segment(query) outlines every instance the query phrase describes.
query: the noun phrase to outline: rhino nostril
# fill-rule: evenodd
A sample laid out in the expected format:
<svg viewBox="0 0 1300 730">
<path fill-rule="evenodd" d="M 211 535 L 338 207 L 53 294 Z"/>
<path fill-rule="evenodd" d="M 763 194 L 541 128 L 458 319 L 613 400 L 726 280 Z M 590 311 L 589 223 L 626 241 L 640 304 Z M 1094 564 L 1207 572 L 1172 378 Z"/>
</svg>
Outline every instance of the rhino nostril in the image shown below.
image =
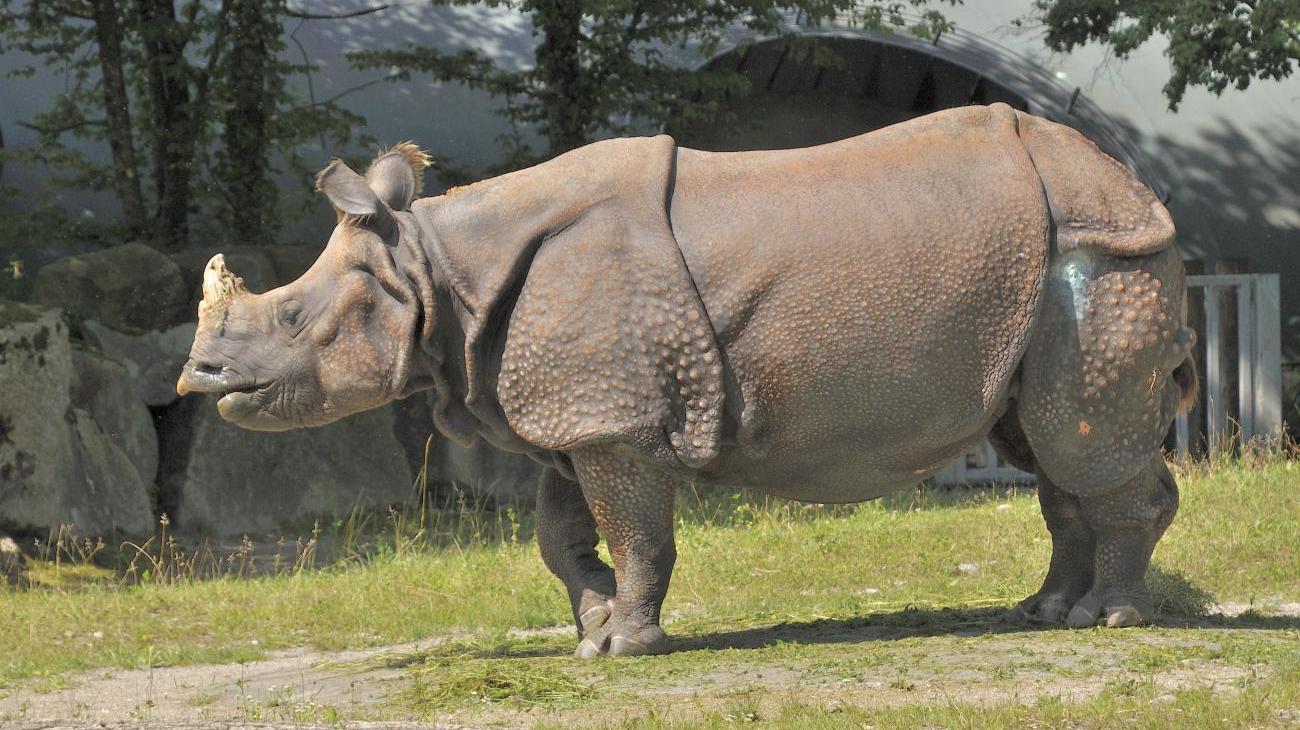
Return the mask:
<svg viewBox="0 0 1300 730">
<path fill-rule="evenodd" d="M 215 365 L 203 364 L 197 364 L 194 368 L 195 373 L 207 376 L 218 377 L 224 373 L 224 367 Z"/>
</svg>

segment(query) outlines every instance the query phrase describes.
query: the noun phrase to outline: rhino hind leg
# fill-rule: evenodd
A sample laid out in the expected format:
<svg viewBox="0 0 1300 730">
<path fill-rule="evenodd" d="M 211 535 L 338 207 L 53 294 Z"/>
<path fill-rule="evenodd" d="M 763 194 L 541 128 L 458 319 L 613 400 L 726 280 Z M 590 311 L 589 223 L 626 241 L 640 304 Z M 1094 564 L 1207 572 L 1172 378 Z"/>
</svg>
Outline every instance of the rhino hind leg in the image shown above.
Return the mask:
<svg viewBox="0 0 1300 730">
<path fill-rule="evenodd" d="M 614 571 L 601 560 L 595 549 L 599 539 L 595 521 L 577 482 L 566 478 L 554 469 L 544 469 L 540 481 L 537 502 L 536 533 L 541 556 L 548 569 L 565 584 L 570 600 L 579 639 L 599 629 L 611 615 L 615 591 Z"/>
<path fill-rule="evenodd" d="M 1051 536 L 1052 554 L 1047 574 L 1038 592 L 1022 601 L 1009 613 L 1008 620 L 1014 623 L 1062 624 L 1076 603 L 1092 589 L 1095 575 L 1096 543 L 1095 536 L 1078 497 L 1060 489 L 1040 470 L 1038 474 L 1038 494 L 1043 516 Z"/>
<path fill-rule="evenodd" d="M 1091 626 L 1100 622 L 1111 627 L 1131 626 L 1147 622 L 1154 616 L 1154 606 L 1151 594 L 1145 582 L 1145 575 L 1155 545 L 1171 522 L 1178 507 L 1178 489 L 1161 455 L 1156 455 L 1141 472 L 1119 489 L 1111 493 L 1080 498 L 1081 508 L 1096 538 L 1095 578 L 1092 588 L 1072 608 L 1067 618 L 1069 625 L 1076 627 Z"/>
<path fill-rule="evenodd" d="M 1150 621 L 1154 607 L 1144 579 L 1153 548 L 1171 521 L 1178 505 L 1177 488 L 1163 461 L 1160 447 L 1185 394 L 1174 373 L 1186 359 L 1193 338 L 1185 325 L 1182 265 L 1172 249 L 1149 256 L 1121 258 L 1078 249 L 1058 255 L 1048 276 L 1043 311 L 1021 365 L 1018 419 L 1043 481 L 1040 498 L 1053 540 L 1053 558 L 1044 589 L 1013 611 L 1013 618 L 1060 619 L 1063 604 L 1076 596 L 1087 574 L 1085 563 L 1091 559 L 1091 584 L 1064 615 L 1070 625 L 1126 626 Z"/>
<path fill-rule="evenodd" d="M 661 605 L 667 592 L 676 553 L 673 537 L 673 505 L 677 482 L 675 478 L 645 460 L 630 446 L 605 444 L 577 449 L 570 453 L 582 490 L 600 532 L 606 539 L 614 565 L 616 592 L 609 617 L 597 630 L 586 633 L 575 653 L 576 658 L 593 658 L 599 656 L 629 656 L 666 653 L 669 649 L 668 637 L 660 626 Z"/>
</svg>

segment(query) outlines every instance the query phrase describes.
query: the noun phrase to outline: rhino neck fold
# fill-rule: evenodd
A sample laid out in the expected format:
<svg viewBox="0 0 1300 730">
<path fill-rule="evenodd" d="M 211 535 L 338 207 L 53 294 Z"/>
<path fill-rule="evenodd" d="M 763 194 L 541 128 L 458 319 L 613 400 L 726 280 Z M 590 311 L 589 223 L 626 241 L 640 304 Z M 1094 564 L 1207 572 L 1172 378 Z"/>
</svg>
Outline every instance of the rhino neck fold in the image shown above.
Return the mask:
<svg viewBox="0 0 1300 730">
<path fill-rule="evenodd" d="M 416 334 L 420 347 L 413 351 L 410 382 L 403 396 L 425 389 L 434 390 L 433 417 L 436 426 L 443 435 L 467 448 L 473 444 L 480 430 L 480 420 L 464 405 L 469 389 L 465 353 L 465 308 L 450 282 L 447 273 L 446 260 L 428 216 L 417 213 L 411 217 L 418 235 L 402 236 L 403 244 L 397 252 L 403 270 L 416 286 L 421 295 L 422 315 Z"/>
</svg>

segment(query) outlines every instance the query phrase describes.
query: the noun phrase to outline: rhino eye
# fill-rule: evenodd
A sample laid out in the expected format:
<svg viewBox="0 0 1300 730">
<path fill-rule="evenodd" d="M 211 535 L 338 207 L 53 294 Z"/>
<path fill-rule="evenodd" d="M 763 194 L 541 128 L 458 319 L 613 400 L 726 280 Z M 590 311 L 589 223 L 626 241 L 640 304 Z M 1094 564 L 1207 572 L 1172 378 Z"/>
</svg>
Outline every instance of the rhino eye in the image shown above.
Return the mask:
<svg viewBox="0 0 1300 730">
<path fill-rule="evenodd" d="M 283 325 L 290 328 L 296 327 L 299 322 L 301 315 L 301 309 L 294 305 L 288 305 L 282 308 L 280 318 Z"/>
</svg>

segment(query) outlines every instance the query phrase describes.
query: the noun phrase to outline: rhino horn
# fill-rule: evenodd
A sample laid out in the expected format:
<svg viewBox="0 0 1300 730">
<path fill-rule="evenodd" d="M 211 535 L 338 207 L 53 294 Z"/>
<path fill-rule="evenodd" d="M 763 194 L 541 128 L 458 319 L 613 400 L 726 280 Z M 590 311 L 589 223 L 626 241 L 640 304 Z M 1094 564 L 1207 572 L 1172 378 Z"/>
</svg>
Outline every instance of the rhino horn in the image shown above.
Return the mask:
<svg viewBox="0 0 1300 730">
<path fill-rule="evenodd" d="M 227 308 L 235 296 L 248 291 L 242 279 L 231 272 L 226 266 L 223 254 L 215 254 L 206 265 L 203 277 L 203 296 L 199 309 L 200 313 L 222 311 Z"/>
</svg>

